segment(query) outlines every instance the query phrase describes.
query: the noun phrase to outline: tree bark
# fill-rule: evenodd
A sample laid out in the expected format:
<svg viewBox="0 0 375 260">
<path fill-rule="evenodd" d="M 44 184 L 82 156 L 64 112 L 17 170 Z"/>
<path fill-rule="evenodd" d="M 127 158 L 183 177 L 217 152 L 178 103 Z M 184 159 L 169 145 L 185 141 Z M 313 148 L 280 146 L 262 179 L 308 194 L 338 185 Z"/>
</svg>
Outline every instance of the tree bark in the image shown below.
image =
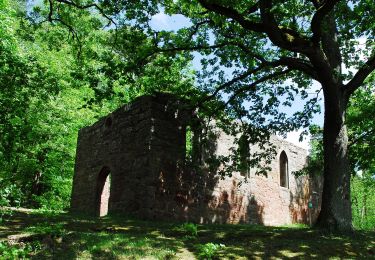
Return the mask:
<svg viewBox="0 0 375 260">
<path fill-rule="evenodd" d="M 325 93 L 325 110 L 323 138 L 324 152 L 324 180 L 322 200 L 321 211 L 316 226 L 333 231 L 352 231 L 352 216 L 350 194 L 350 171 L 348 157 L 348 142 L 347 129 L 345 123 L 345 113 L 347 105 L 347 98 L 341 90 L 340 92 L 340 86 L 330 86 L 329 89 L 334 91 Z"/>
</svg>

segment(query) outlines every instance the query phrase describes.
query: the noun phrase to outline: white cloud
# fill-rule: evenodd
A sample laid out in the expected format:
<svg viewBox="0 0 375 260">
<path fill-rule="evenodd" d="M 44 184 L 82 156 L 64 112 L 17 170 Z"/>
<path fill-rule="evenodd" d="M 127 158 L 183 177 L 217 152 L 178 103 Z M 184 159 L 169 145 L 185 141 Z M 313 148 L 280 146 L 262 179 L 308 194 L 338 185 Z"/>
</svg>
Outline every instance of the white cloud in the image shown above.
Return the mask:
<svg viewBox="0 0 375 260">
<path fill-rule="evenodd" d="M 162 12 L 159 13 L 153 16 L 152 17 L 151 23 L 158 27 L 161 27 L 167 30 L 169 26 L 169 22 L 170 16 L 169 16 Z"/>
<path fill-rule="evenodd" d="M 309 145 L 310 137 L 309 135 L 305 137 L 304 138 L 302 142 L 299 141 L 300 135 L 302 131 L 303 130 L 299 130 L 297 131 L 290 132 L 287 134 L 287 138 L 284 140 L 286 140 L 294 144 L 307 150 L 309 150 Z"/>
<path fill-rule="evenodd" d="M 154 30 L 158 31 L 162 30 L 171 31 L 176 31 L 184 27 L 187 27 L 192 25 L 192 24 L 188 18 L 184 16 L 179 14 L 177 15 L 168 15 L 161 11 L 162 12 L 158 13 L 151 18 L 150 25 Z"/>
</svg>

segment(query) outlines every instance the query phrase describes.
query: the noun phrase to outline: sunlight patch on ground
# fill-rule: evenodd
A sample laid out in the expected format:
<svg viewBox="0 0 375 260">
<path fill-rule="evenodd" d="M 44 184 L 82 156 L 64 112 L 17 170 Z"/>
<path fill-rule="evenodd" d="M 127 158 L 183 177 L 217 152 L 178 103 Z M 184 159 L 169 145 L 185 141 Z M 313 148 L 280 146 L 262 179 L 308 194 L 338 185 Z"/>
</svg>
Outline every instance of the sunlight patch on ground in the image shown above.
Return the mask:
<svg viewBox="0 0 375 260">
<path fill-rule="evenodd" d="M 305 253 L 303 252 L 295 252 L 288 250 L 280 250 L 279 253 L 286 257 L 299 257 L 299 256 L 301 257 L 305 255 Z"/>
</svg>

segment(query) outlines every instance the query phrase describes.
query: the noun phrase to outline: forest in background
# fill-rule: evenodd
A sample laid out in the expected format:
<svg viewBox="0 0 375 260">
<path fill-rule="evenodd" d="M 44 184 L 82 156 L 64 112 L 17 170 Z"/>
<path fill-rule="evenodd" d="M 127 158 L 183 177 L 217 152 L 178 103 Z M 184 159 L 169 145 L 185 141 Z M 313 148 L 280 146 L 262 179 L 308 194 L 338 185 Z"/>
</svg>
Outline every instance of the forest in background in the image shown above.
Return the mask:
<svg viewBox="0 0 375 260">
<path fill-rule="evenodd" d="M 145 52 L 152 47 L 152 40 L 137 28 L 125 27 L 115 31 L 109 28 L 103 29 L 107 21 L 97 14 L 82 9 L 70 14 L 70 24 L 74 24 L 75 31 L 60 23 L 54 24 L 40 19 L 41 15 L 49 11 L 40 7 L 30 10 L 24 1 L 0 0 L 0 169 L 0 206 L 10 206 L 36 208 L 52 210 L 67 210 L 69 206 L 74 165 L 76 142 L 78 130 L 93 123 L 98 119 L 138 96 L 159 91 L 167 91 L 192 98 L 202 95 L 203 91 L 197 88 L 195 74 L 191 67 L 192 56 L 188 54 L 158 54 L 146 62 L 143 58 Z M 353 174 L 352 187 L 353 223 L 356 228 L 371 229 L 375 228 L 375 182 L 374 178 L 375 162 L 373 130 L 374 124 L 373 115 L 375 111 L 374 76 L 367 81 L 367 88 L 356 92 L 351 101 L 357 107 L 349 107 L 347 118 L 350 137 L 354 142 L 350 145 L 351 167 Z M 321 173 L 322 165 L 321 133 L 315 128 L 311 128 L 314 138 L 312 143 L 311 160 L 312 169 Z"/>
<path fill-rule="evenodd" d="M 122 105 L 132 101 L 135 97 L 157 91 L 180 92 L 192 92 L 194 77 L 188 66 L 188 60 L 183 57 L 172 58 L 160 55 L 150 63 L 141 66 L 134 61 L 137 55 L 134 50 L 147 48 L 148 40 L 142 33 L 124 30 L 118 33 L 131 35 L 131 38 L 124 36 L 123 40 L 128 42 L 120 42 L 111 30 L 103 30 L 103 20 L 86 12 L 76 12 L 80 35 L 76 37 L 65 26 L 53 25 L 47 22 L 41 23 L 33 20 L 33 11 L 28 13 L 24 2 L 1 1 L 0 12 L 0 69 L 0 114 L 0 162 L 1 166 L 0 175 L 0 200 L 2 205 L 31 207 L 61 210 L 67 210 L 69 206 L 78 130 L 93 123 Z"/>
</svg>

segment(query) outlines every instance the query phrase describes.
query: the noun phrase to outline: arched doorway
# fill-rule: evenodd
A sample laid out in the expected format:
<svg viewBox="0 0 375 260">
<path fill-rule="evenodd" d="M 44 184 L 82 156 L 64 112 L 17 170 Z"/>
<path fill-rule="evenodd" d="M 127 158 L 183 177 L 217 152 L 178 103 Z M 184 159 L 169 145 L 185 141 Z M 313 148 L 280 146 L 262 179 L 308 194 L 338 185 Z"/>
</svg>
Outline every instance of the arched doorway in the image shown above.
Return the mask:
<svg viewBox="0 0 375 260">
<path fill-rule="evenodd" d="M 280 165 L 280 186 L 287 188 L 289 188 L 288 171 L 288 158 L 285 152 L 286 151 L 282 151 L 280 155 L 279 161 Z"/>
<path fill-rule="evenodd" d="M 107 167 L 103 167 L 98 176 L 97 181 L 96 202 L 97 211 L 97 215 L 101 217 L 107 215 L 108 211 L 109 202 L 110 194 L 111 178 L 110 169 Z"/>
</svg>

